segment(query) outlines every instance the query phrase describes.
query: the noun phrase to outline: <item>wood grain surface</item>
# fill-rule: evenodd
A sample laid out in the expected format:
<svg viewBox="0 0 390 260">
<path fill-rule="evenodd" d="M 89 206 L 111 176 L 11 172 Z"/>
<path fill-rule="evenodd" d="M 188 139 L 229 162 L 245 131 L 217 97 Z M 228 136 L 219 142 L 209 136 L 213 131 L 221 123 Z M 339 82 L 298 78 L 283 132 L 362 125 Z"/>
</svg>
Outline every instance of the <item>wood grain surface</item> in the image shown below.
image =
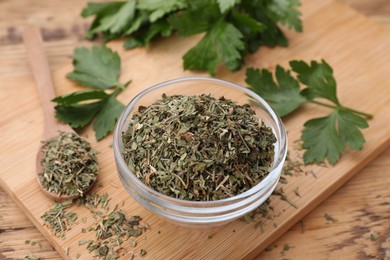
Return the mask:
<svg viewBox="0 0 390 260">
<path fill-rule="evenodd" d="M 390 198 L 389 163 L 390 154 L 389 149 L 385 154 L 371 164 L 319 207 L 303 219 L 304 232 L 301 231 L 300 225 L 296 225 L 265 252 L 261 254 L 258 258 L 288 258 L 299 259 L 303 256 L 320 259 L 333 258 L 353 259 L 360 258 L 372 258 L 381 259 L 388 255 L 390 249 L 389 202 Z M 82 1 L 46 1 L 5 1 L 0 3 L 0 12 L 2 18 L 0 22 L 1 42 L 0 78 L 2 82 L 1 88 L 10 88 L 24 84 L 30 84 L 31 77 L 19 35 L 20 29 L 25 23 L 34 23 L 44 27 L 44 36 L 51 66 L 54 70 L 70 62 L 73 48 L 81 42 L 86 22 L 78 18 L 78 14 L 84 4 Z M 59 258 L 43 238 L 3 192 L 0 193 L 0 258 L 17 258 L 32 253 L 37 256 L 51 259 Z M 41 242 L 41 247 L 24 244 L 27 239 Z M 338 220 L 334 223 L 327 221 L 323 216 L 328 213 Z M 382 3 L 378 8 L 378 13 L 382 13 L 386 8 L 385 1 L 377 1 Z M 2 111 L 1 125 L 7 122 L 7 111 Z M 368 6 L 362 1 L 348 1 L 361 7 Z M 26 95 L 35 95 L 33 89 L 24 89 Z M 25 124 L 37 124 L 36 119 L 32 117 Z M 287 244 L 293 247 L 287 251 L 282 248 Z M 39 136 L 40 128 L 33 134 Z M 6 154 L 1 154 L 1 160 L 5 159 Z M 370 239 L 372 234 L 378 239 Z M 7 92 L 0 91 L 0 96 Z M 385 18 L 378 21 L 389 21 Z"/>
</svg>

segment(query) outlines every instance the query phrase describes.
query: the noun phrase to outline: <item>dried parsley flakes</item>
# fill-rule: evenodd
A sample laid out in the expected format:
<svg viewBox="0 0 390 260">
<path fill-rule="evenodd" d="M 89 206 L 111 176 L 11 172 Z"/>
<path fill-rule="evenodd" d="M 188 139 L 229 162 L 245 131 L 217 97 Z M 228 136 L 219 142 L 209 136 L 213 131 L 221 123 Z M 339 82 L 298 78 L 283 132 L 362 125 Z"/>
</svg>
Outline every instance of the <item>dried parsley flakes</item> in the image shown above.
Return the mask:
<svg viewBox="0 0 390 260">
<path fill-rule="evenodd" d="M 60 195 L 79 196 L 83 196 L 85 191 L 90 187 L 92 183 L 96 180 L 99 168 L 98 166 L 96 152 L 94 151 L 89 143 L 76 134 L 63 132 L 56 138 L 45 143 L 42 149 L 44 156 L 41 162 L 44 171 L 38 176 L 43 187 L 48 191 Z"/>
<path fill-rule="evenodd" d="M 235 102 L 223 97 L 216 99 L 210 95 L 190 96 L 183 96 L 179 95 L 169 96 L 163 95 L 161 99 L 146 107 L 140 106 L 137 113 L 133 115 L 132 122 L 122 136 L 124 145 L 123 156 L 130 170 L 143 182 L 157 191 L 172 197 L 186 200 L 205 201 L 224 199 L 245 192 L 257 184 L 267 176 L 273 164 L 275 137 L 271 128 L 267 127 L 256 115 L 255 111 L 248 105 L 239 105 Z"/>
</svg>

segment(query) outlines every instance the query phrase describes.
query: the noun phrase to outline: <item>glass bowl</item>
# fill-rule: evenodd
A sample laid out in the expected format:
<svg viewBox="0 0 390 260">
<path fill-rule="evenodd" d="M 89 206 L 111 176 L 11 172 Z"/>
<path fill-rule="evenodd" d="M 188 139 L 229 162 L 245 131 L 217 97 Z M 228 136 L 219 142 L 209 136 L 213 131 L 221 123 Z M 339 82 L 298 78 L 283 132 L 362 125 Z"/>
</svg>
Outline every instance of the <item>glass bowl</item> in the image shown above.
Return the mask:
<svg viewBox="0 0 390 260">
<path fill-rule="evenodd" d="M 269 105 L 259 96 L 250 90 L 239 85 L 219 79 L 196 77 L 186 77 L 172 80 L 155 85 L 138 94 L 125 108 L 117 122 L 113 136 L 113 149 L 119 177 L 125 189 L 137 202 L 150 211 L 175 223 L 192 227 L 211 227 L 225 224 L 243 216 L 260 206 L 271 194 L 277 185 L 286 156 L 287 150 L 287 137 L 285 129 L 279 117 Z M 126 131 L 133 115 L 137 111 L 139 106 L 147 106 L 161 98 L 162 94 L 171 95 L 193 95 L 210 94 L 215 98 L 224 97 L 235 101 L 241 105 L 248 103 L 263 123 L 272 129 L 276 137 L 274 161 L 270 173 L 259 183 L 247 191 L 235 196 L 215 201 L 190 201 L 173 198 L 158 192 L 143 183 L 131 172 L 122 156 L 123 145 L 122 140 L 122 133 Z"/>
</svg>

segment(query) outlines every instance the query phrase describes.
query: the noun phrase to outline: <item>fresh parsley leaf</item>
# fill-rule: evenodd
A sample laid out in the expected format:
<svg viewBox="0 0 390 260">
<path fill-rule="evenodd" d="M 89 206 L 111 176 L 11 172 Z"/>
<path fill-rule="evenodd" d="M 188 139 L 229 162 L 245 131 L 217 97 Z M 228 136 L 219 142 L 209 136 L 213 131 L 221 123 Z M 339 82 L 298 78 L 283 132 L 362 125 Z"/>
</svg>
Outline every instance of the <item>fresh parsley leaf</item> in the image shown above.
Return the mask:
<svg viewBox="0 0 390 260">
<path fill-rule="evenodd" d="M 257 21 L 265 26 L 261 33 L 259 33 L 252 35 L 247 39 L 248 43 L 248 52 L 253 53 L 260 47 L 264 45 L 271 47 L 280 46 L 287 47 L 288 43 L 287 39 L 282 31 L 278 26 L 278 21 L 279 17 L 274 14 L 270 9 L 272 2 L 278 0 L 264 1 L 242 0 L 240 7 L 253 19 Z"/>
<path fill-rule="evenodd" d="M 119 85 L 120 66 L 120 59 L 118 54 L 110 49 L 105 44 L 100 47 L 94 45 L 90 51 L 86 47 L 77 48 L 74 53 L 73 63 L 74 65 L 74 71 L 70 72 L 67 76 L 73 80 L 83 85 L 101 89 L 108 89 Z"/>
<path fill-rule="evenodd" d="M 115 98 L 131 82 L 129 81 L 122 85 L 119 81 L 119 76 L 121 64 L 119 56 L 105 45 L 99 47 L 95 45 L 91 50 L 84 48 L 76 48 L 74 54 L 74 71 L 68 74 L 68 77 L 85 86 L 97 88 L 78 91 L 54 98 L 52 101 L 58 103 L 55 107 L 57 119 L 68 124 L 73 128 L 80 128 L 85 126 L 92 122 L 95 133 L 96 139 L 100 140 L 108 134 L 114 127 L 115 123 L 123 109 L 124 105 Z M 114 88 L 113 92 L 105 93 L 108 88 Z"/>
<path fill-rule="evenodd" d="M 341 141 L 346 145 L 348 145 L 351 149 L 355 150 L 359 150 L 363 149 L 363 147 L 365 140 L 360 130 L 361 129 L 368 128 L 368 124 L 366 120 L 360 116 L 355 114 L 347 109 L 343 108 L 338 108 L 337 110 L 338 122 L 337 126 Z"/>
<path fill-rule="evenodd" d="M 337 162 L 347 146 L 351 149 L 356 150 L 362 149 L 365 141 L 361 130 L 368 127 L 367 119 L 373 118 L 371 115 L 349 108 L 342 106 L 339 101 L 336 94 L 336 81 L 334 77 L 332 68 L 324 60 L 320 63 L 313 61 L 309 64 L 303 61 L 291 61 L 290 65 L 293 71 L 297 73 L 296 78 L 292 75 L 290 70 L 286 70 L 277 65 L 275 74 L 276 82 L 271 72 L 265 69 L 261 70 L 248 68 L 246 74 L 246 82 L 250 85 L 250 89 L 262 96 L 275 110 L 281 116 L 285 116 L 296 110 L 299 106 L 305 103 L 309 103 L 324 106 L 333 110 L 328 116 L 308 120 L 304 125 L 301 137 L 303 142 L 302 147 L 306 150 L 304 154 L 304 161 L 306 164 L 315 163 L 319 163 L 327 159 L 332 164 Z M 327 99 L 335 105 L 325 104 L 316 99 Z M 300 85 L 307 86 L 302 91 Z"/>
<path fill-rule="evenodd" d="M 210 74 L 214 74 L 217 65 L 223 63 L 229 70 L 234 71 L 242 66 L 246 54 L 256 52 L 260 46 L 267 46 L 271 47 L 288 45 L 288 41 L 279 25 L 283 24 L 298 31 L 302 30 L 300 14 L 297 8 L 300 4 L 299 0 L 197 0 L 193 1 L 179 0 L 152 0 L 130 1 L 120 4 L 116 3 L 111 5 L 90 4 L 83 10 L 83 16 L 96 15 L 87 36 L 91 38 L 96 33 L 100 31 L 107 41 L 117 38 L 128 37 L 123 46 L 129 49 L 146 45 L 161 36 L 167 37 L 176 32 L 183 37 L 205 32 L 205 35 L 195 47 L 187 52 L 183 58 L 184 69 L 208 70 Z"/>
<path fill-rule="evenodd" d="M 89 30 L 86 35 L 87 40 L 88 39 L 92 39 L 96 33 L 92 32 L 96 29 L 95 28 L 99 26 L 103 18 L 111 16 L 118 12 L 119 9 L 126 3 L 124 2 L 111 2 L 107 3 L 88 3 L 86 7 L 82 10 L 81 15 L 83 18 L 95 15 L 95 18 L 92 23 Z"/>
<path fill-rule="evenodd" d="M 269 10 L 273 13 L 274 13 L 277 18 L 277 22 L 278 21 L 283 24 L 288 26 L 290 29 L 294 29 L 299 32 L 302 32 L 302 23 L 300 19 L 301 13 L 295 8 L 301 5 L 299 1 L 297 0 L 276 0 L 274 1 L 270 1 L 269 8 Z"/>
<path fill-rule="evenodd" d="M 97 15 L 102 16 L 108 14 L 112 14 L 118 11 L 122 5 L 126 3 L 124 2 L 117 2 L 97 3 L 91 3 L 91 2 L 87 4 L 87 6 L 82 10 L 81 15 L 83 17 L 87 17 L 93 15 Z"/>
<path fill-rule="evenodd" d="M 151 12 L 149 18 L 151 23 L 155 22 L 166 14 L 183 8 L 186 7 L 186 1 L 184 0 L 143 0 L 139 2 L 138 7 L 141 10 L 147 10 Z"/>
<path fill-rule="evenodd" d="M 96 133 L 95 135 L 97 140 L 99 140 L 106 136 L 114 127 L 116 122 L 125 106 L 116 99 L 114 94 L 102 100 L 102 106 L 93 123 L 93 128 Z"/>
<path fill-rule="evenodd" d="M 74 104 L 78 102 L 89 100 L 100 99 L 102 99 L 108 96 L 103 90 L 82 90 L 80 91 L 79 91 L 68 94 L 54 98 L 53 101 L 64 105 Z"/>
<path fill-rule="evenodd" d="M 56 111 L 56 117 L 60 120 L 70 125 L 71 127 L 76 128 L 84 127 L 95 119 L 93 123 L 93 127 L 96 133 L 95 135 L 97 140 L 101 139 L 109 133 L 113 128 L 117 119 L 125 106 L 117 100 L 116 96 L 122 89 L 119 88 L 111 94 L 107 94 L 102 90 L 84 90 L 61 96 L 55 98 L 53 101 L 57 102 Z M 84 102 L 92 100 L 98 100 L 94 102 L 86 103 Z"/>
<path fill-rule="evenodd" d="M 308 120 L 304 125 L 305 128 L 303 129 L 301 138 L 303 142 L 302 147 L 307 149 L 304 154 L 304 160 L 305 164 L 309 164 L 315 162 L 319 163 L 323 161 L 327 156 L 329 163 L 334 164 L 339 158 L 344 149 L 344 146 L 337 132 L 336 126 L 337 118 L 337 113 L 333 112 L 330 116 Z"/>
<path fill-rule="evenodd" d="M 208 30 L 217 23 L 221 16 L 221 12 L 217 3 L 209 3 L 206 5 L 190 5 L 190 7 L 184 11 L 176 14 L 171 15 L 168 19 L 169 22 L 178 33 L 179 35 L 183 36 L 187 36 L 197 34 Z"/>
<path fill-rule="evenodd" d="M 286 70 L 279 66 L 276 67 L 276 75 L 277 83 L 275 82 L 271 73 L 265 69 L 261 70 L 249 68 L 246 72 L 246 82 L 250 85 L 250 89 L 264 98 L 268 102 L 278 115 L 282 117 L 289 114 L 298 108 L 299 106 L 307 101 L 304 97 L 300 95 L 300 87 L 298 81 L 291 76 L 290 71 Z"/>
<path fill-rule="evenodd" d="M 102 106 L 101 102 L 92 102 L 94 103 L 78 104 L 70 104 L 58 105 L 55 107 L 56 113 L 56 118 L 61 121 L 69 125 L 73 128 L 80 128 L 85 126 L 91 122 L 95 116 L 100 110 Z"/>
<path fill-rule="evenodd" d="M 321 63 L 315 61 L 311 61 L 310 65 L 303 61 L 291 61 L 290 65 L 293 71 L 297 73 L 299 81 L 308 87 L 302 91 L 302 94 L 309 99 L 322 98 L 326 99 L 332 102 L 337 105 L 341 105 L 340 104 L 337 97 L 336 90 L 336 82 L 333 76 L 333 71 L 331 67 L 323 59 Z"/>
<path fill-rule="evenodd" d="M 242 40 L 243 35 L 235 26 L 224 21 L 220 21 L 208 32 L 198 44 L 185 54 L 183 58 L 184 62 L 184 68 L 187 69 L 208 70 L 211 75 L 215 75 L 216 66 L 222 62 L 224 63 L 229 70 L 234 71 L 240 68 L 243 58 L 241 53 L 244 49 L 244 43 Z"/>
<path fill-rule="evenodd" d="M 90 34 L 94 34 L 98 32 L 108 32 L 112 34 L 122 33 L 128 25 L 130 21 L 132 21 L 134 17 L 136 4 L 136 0 L 129 0 L 119 8 L 116 12 L 106 16 L 100 19 L 99 25 L 92 30 L 90 30 Z"/>
<path fill-rule="evenodd" d="M 131 37 L 124 43 L 124 47 L 128 49 L 135 48 L 135 47 L 144 46 L 151 42 L 156 37 L 162 35 L 160 36 L 166 37 L 170 36 L 172 32 L 172 26 L 165 20 L 159 20 L 158 22 L 151 24 L 149 28 L 140 34 L 136 36 Z"/>
<path fill-rule="evenodd" d="M 224 13 L 235 6 L 235 4 L 239 1 L 235 0 L 217 0 L 217 2 L 218 2 L 221 13 Z"/>
<path fill-rule="evenodd" d="M 131 24 L 131 25 L 124 33 L 124 35 L 130 35 L 140 29 L 142 25 L 148 21 L 149 17 L 146 11 L 138 11 L 135 13 L 135 17 Z"/>
<path fill-rule="evenodd" d="M 331 164 L 335 164 L 339 159 L 344 150 L 347 145 L 352 149 L 362 149 L 365 141 L 363 136 L 360 131 L 360 128 L 367 128 L 368 126 L 366 120 L 350 111 L 341 108 L 335 110 L 327 117 L 312 119 L 305 123 L 301 138 L 303 142 L 302 147 L 308 150 L 304 154 L 304 163 L 309 164 L 314 162 L 321 163 L 326 157 Z"/>
</svg>

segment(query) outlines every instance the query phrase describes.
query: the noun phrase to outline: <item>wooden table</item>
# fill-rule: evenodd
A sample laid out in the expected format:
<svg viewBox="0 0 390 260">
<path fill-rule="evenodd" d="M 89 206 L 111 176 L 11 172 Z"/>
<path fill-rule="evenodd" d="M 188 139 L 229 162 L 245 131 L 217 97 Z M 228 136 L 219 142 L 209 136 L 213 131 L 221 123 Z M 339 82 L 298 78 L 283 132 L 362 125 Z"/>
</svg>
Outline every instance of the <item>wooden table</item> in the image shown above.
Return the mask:
<svg viewBox="0 0 390 260">
<path fill-rule="evenodd" d="M 258 259 L 300 259 L 304 258 L 309 259 L 383 259 L 390 256 L 390 148 L 380 156 L 316 209 L 281 237 L 267 250 L 258 256 Z M 28 66 L 20 35 L 20 28 L 29 23 L 35 24 L 43 28 L 44 35 L 51 68 L 55 70 L 71 62 L 74 47 L 83 42 L 83 35 L 88 26 L 88 22 L 80 18 L 78 14 L 87 1 L 64 1 L 56 0 L 44 1 L 24 0 L 0 1 L 0 76 L 1 88 L 11 88 L 16 83 L 27 82 L 31 80 L 32 76 Z M 61 259 L 56 252 L 4 191 L 0 189 L 0 259 L 20 258 L 31 253 L 35 256 L 47 259 Z M 386 0 L 341 0 L 367 15 L 375 21 L 390 29 L 390 2 Z M 333 216 L 336 221 L 330 221 L 325 218 L 325 213 Z M 26 245 L 25 240 L 40 242 L 35 245 Z"/>
</svg>

